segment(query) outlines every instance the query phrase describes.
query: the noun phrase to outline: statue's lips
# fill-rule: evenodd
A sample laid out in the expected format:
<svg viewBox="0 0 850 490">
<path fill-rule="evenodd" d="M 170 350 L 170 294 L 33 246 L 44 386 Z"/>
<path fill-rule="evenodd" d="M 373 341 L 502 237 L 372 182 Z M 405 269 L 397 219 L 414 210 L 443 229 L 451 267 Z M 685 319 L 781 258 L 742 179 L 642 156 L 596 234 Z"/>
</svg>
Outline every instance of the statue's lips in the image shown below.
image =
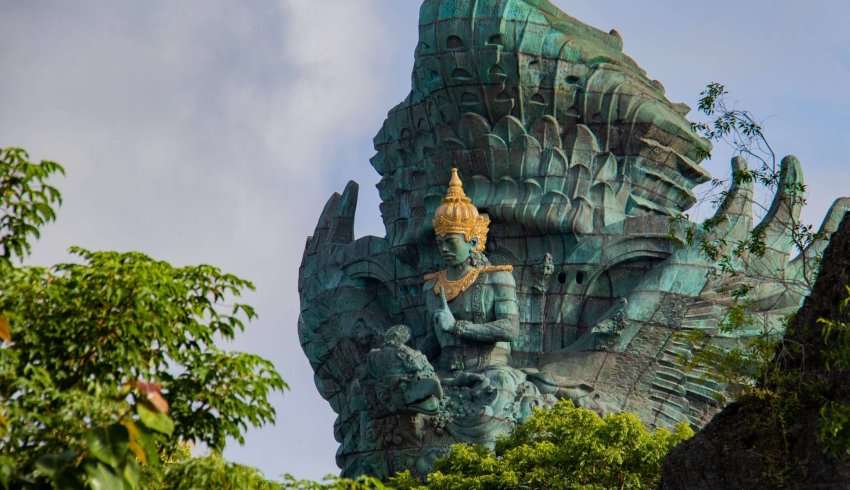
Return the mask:
<svg viewBox="0 0 850 490">
<path fill-rule="evenodd" d="M 439 403 L 436 397 L 430 394 L 428 397 L 413 404 L 408 406 L 411 410 L 428 415 L 432 415 L 438 412 L 439 408 Z"/>
<path fill-rule="evenodd" d="M 419 381 L 408 388 L 404 393 L 405 405 L 409 408 L 416 411 L 427 414 L 432 414 L 437 412 L 439 408 L 439 400 L 442 396 L 442 389 L 438 379 L 427 378 Z"/>
</svg>

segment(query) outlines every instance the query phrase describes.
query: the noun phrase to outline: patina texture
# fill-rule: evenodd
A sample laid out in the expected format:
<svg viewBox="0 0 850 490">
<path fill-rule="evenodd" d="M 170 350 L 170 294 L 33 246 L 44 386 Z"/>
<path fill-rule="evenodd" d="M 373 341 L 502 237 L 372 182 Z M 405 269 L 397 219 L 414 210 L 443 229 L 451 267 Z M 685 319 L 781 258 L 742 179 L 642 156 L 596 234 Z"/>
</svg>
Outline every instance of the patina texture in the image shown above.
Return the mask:
<svg viewBox="0 0 850 490">
<path fill-rule="evenodd" d="M 651 426 L 667 427 L 683 421 L 700 428 L 717 412 L 725 387 L 708 374 L 683 368 L 693 349 L 678 332 L 703 331 L 718 345 L 729 346 L 761 331 L 723 332 L 718 325 L 742 284 L 751 287 L 752 313 L 781 335 L 784 316 L 796 310 L 807 292 L 807 265 L 829 242 L 825 237 L 792 261 L 789 222 L 799 214 L 801 203 L 790 190 L 802 183 L 801 164 L 792 156 L 783 159 L 778 195 L 758 228 L 768 248 L 762 257 L 739 257 L 734 274 L 714 275 L 716 267 L 696 245 L 689 245 L 671 219 L 695 204 L 693 188 L 711 178 L 699 163 L 711 145 L 692 131 L 685 105 L 667 100 L 663 87 L 623 53 L 623 40 L 616 31 L 602 32 L 571 18 L 544 0 L 426 0 L 422 6 L 411 93 L 391 111 L 374 141 L 377 153 L 371 163 L 381 177 L 378 187 L 386 236 L 354 239 L 353 228 L 358 186 L 354 182 L 328 200 L 313 235 L 308 239 L 299 276 L 301 303 L 299 338 L 316 374 L 316 385 L 336 413 L 337 461 L 344 475 L 387 474 L 407 468 L 422 473 L 453 441 L 488 443 L 528 415 L 531 406 L 562 396 L 600 412 L 633 411 Z M 455 321 L 448 332 L 435 331 L 434 313 L 444 307 L 429 275 L 444 270 L 432 220 L 445 198 L 455 166 L 472 204 L 489 217 L 489 234 L 481 238 L 483 266 L 512 266 L 510 270 L 485 271 L 447 304 Z M 697 238 L 722 239 L 731 246 L 752 233 L 752 183 L 734 182 L 708 232 L 699 230 Z M 834 232 L 850 201 L 836 202 L 821 229 L 827 237 Z M 409 328 L 409 342 L 385 341 L 387 330 L 396 324 Z M 510 316 L 508 328 L 475 328 Z M 397 386 L 403 396 L 374 396 L 383 389 Z M 735 158 L 732 171 L 746 169 L 746 161 Z M 400 376 L 382 375 L 382 364 Z"/>
</svg>

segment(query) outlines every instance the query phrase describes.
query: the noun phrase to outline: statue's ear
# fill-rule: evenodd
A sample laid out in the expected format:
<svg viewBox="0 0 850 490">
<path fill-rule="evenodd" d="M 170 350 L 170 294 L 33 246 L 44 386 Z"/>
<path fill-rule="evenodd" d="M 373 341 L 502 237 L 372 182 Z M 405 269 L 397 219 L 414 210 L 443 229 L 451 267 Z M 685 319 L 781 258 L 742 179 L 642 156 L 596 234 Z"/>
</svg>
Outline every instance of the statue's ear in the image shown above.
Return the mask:
<svg viewBox="0 0 850 490">
<path fill-rule="evenodd" d="M 475 248 L 478 244 L 479 240 L 478 237 L 472 237 L 472 238 L 469 243 L 470 243 L 473 248 Z"/>
</svg>

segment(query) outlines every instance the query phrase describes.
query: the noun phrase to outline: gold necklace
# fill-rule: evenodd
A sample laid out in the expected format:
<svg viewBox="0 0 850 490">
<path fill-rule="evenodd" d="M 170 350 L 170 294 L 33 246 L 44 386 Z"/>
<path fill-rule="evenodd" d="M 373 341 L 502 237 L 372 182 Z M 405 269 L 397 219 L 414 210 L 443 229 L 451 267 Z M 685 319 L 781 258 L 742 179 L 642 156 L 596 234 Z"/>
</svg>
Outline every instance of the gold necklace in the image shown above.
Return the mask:
<svg viewBox="0 0 850 490">
<path fill-rule="evenodd" d="M 475 282 L 483 268 L 472 268 L 469 272 L 462 277 L 456 280 L 452 280 L 448 279 L 447 270 L 443 270 L 431 275 L 431 278 L 435 279 L 434 293 L 439 296 L 441 289 L 445 294 L 446 300 L 451 301 L 461 294 Z"/>
<path fill-rule="evenodd" d="M 435 284 L 433 290 L 435 295 L 439 296 L 441 290 L 445 291 L 446 301 L 451 301 L 473 285 L 481 273 L 506 272 L 513 272 L 513 266 L 509 265 L 489 265 L 481 267 L 474 267 L 464 276 L 456 280 L 449 280 L 447 276 L 447 270 L 437 271 L 439 272 L 425 274 L 424 281 L 434 280 Z"/>
</svg>

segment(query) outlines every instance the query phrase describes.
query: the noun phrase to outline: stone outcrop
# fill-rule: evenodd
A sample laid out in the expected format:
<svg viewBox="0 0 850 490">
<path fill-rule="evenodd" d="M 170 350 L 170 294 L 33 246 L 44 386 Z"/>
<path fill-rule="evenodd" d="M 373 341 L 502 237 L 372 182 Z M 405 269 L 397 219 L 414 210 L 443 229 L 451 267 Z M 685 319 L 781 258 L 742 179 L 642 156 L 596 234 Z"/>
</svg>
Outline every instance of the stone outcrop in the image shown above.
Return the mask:
<svg viewBox="0 0 850 490">
<path fill-rule="evenodd" d="M 747 397 L 726 407 L 695 437 L 674 449 L 665 462 L 662 488 L 666 490 L 736 489 L 753 488 L 795 488 L 850 489 L 850 457 L 830 456 L 818 436 L 821 420 L 821 408 L 828 402 L 850 403 L 850 374 L 845 370 L 828 367 L 820 319 L 847 320 L 850 312 L 841 310 L 841 303 L 848 295 L 847 287 L 850 283 L 850 214 L 843 221 L 825 253 L 821 272 L 811 292 L 787 329 L 782 353 L 774 361 L 778 371 L 777 381 L 765 387 L 776 396 Z"/>
</svg>

